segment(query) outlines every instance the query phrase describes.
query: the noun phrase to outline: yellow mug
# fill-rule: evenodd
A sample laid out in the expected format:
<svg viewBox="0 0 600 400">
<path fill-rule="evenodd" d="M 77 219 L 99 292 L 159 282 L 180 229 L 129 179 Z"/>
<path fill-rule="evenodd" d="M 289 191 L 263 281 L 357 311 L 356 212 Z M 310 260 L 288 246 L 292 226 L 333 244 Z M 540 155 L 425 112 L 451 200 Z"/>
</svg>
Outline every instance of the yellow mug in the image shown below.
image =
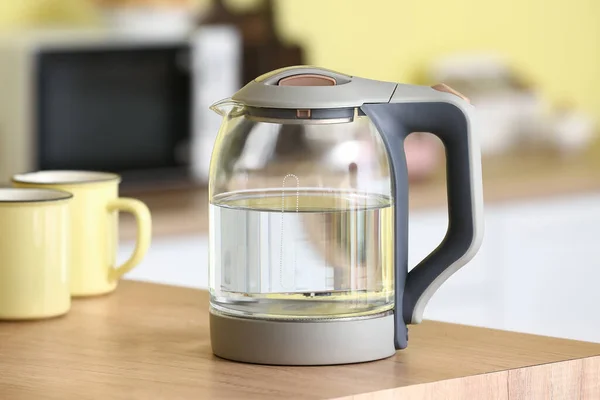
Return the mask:
<svg viewBox="0 0 600 400">
<path fill-rule="evenodd" d="M 58 316 L 66 313 L 70 310 L 69 276 L 69 247 L 70 239 L 69 216 L 69 204 L 72 198 L 72 194 L 55 190 L 2 188 L 0 192 L 0 319 L 34 319 Z"/>
<path fill-rule="evenodd" d="M 72 234 L 71 255 L 70 286 L 72 296 L 92 296 L 111 292 L 116 288 L 119 278 L 140 263 L 149 248 L 151 237 L 151 217 L 147 206 L 139 200 L 118 197 L 118 187 L 121 180 L 120 176 L 112 173 L 85 171 L 40 171 L 13 176 L 13 185 L 17 187 L 33 187 L 59 189 L 72 193 L 74 197 L 70 205 L 71 213 L 71 230 Z M 132 256 L 121 266 L 115 268 L 118 245 L 118 211 L 130 212 L 135 216 L 137 223 L 137 242 Z"/>
</svg>

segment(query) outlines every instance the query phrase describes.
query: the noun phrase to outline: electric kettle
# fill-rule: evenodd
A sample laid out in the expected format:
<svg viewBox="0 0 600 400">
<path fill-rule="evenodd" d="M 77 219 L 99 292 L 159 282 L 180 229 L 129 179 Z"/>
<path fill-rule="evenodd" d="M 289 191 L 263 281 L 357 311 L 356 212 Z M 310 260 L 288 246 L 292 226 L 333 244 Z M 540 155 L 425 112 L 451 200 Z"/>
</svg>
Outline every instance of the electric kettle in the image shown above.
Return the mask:
<svg viewBox="0 0 600 400">
<path fill-rule="evenodd" d="M 480 152 L 472 118 L 473 108 L 460 94 L 444 86 L 434 88 L 365 79 L 316 67 L 296 66 L 276 70 L 256 78 L 231 97 L 210 107 L 224 118 L 211 156 L 209 184 L 209 270 L 211 346 L 215 355 L 230 360 L 271 365 L 316 365 L 354 363 L 386 358 L 408 345 L 408 324 L 420 323 L 425 306 L 439 286 L 474 256 L 479 249 L 483 233 L 483 205 Z M 442 140 L 447 154 L 447 189 L 449 221 L 446 237 L 433 252 L 408 273 L 407 267 L 408 239 L 408 180 L 403 141 L 412 132 L 431 132 Z M 284 155 L 277 148 L 281 142 L 294 144 Z"/>
</svg>

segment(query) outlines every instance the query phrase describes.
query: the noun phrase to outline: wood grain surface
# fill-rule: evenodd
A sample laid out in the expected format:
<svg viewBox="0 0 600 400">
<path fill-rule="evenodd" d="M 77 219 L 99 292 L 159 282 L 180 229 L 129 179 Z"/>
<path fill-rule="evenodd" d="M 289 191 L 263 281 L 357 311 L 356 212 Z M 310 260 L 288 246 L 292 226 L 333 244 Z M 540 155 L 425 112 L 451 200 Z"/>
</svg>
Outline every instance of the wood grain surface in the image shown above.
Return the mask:
<svg viewBox="0 0 600 400">
<path fill-rule="evenodd" d="M 236 363 L 216 358 L 211 353 L 208 326 L 208 295 L 205 291 L 146 283 L 123 281 L 115 293 L 103 297 L 75 300 L 69 314 L 60 318 L 41 321 L 0 323 L 0 399 L 269 399 L 273 398 L 300 399 L 344 398 L 349 399 L 562 399 L 599 399 L 600 344 L 588 343 L 428 321 L 410 328 L 409 348 L 388 359 L 364 364 L 321 367 L 273 367 Z"/>
<path fill-rule="evenodd" d="M 593 192 L 600 192 L 600 149 L 583 157 L 568 159 L 542 152 L 534 153 L 530 152 L 483 159 L 483 167 L 484 196 L 486 206 L 506 202 L 528 200 Z M 193 188 L 189 187 L 176 190 L 154 191 L 135 190 L 123 193 L 129 196 L 137 197 L 147 203 L 152 213 L 154 236 L 198 234 L 205 234 L 208 230 L 208 193 L 205 187 Z M 411 210 L 422 210 L 446 206 L 445 170 L 439 170 L 429 180 L 410 184 L 409 199 Z M 126 240 L 135 237 L 135 224 L 130 215 L 121 214 L 121 237 Z"/>
</svg>

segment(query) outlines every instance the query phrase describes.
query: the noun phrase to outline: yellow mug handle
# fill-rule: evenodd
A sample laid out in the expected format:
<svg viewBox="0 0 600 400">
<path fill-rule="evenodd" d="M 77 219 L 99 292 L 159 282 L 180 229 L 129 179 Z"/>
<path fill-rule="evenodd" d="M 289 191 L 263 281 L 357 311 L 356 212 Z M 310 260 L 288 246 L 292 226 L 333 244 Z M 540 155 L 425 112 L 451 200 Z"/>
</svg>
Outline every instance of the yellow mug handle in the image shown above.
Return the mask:
<svg viewBox="0 0 600 400">
<path fill-rule="evenodd" d="M 130 212 L 135 217 L 137 226 L 137 236 L 136 245 L 132 255 L 125 263 L 118 267 L 110 270 L 109 275 L 109 279 L 111 282 L 119 279 L 126 273 L 132 270 L 143 259 L 149 248 L 151 240 L 151 216 L 148 207 L 142 202 L 136 199 L 128 198 L 118 198 L 110 201 L 107 207 L 109 212 L 118 211 Z"/>
</svg>

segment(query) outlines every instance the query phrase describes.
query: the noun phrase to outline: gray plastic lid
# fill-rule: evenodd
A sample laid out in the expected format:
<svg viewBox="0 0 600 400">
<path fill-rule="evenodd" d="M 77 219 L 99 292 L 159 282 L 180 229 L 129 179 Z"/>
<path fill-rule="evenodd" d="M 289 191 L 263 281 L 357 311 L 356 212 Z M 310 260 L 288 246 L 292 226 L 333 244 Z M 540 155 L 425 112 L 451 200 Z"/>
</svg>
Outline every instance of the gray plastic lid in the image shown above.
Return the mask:
<svg viewBox="0 0 600 400">
<path fill-rule="evenodd" d="M 388 103 L 397 85 L 396 83 L 380 81 L 351 76 L 322 68 L 307 66 L 295 66 L 276 70 L 263 75 L 250 82 L 232 96 L 232 100 L 239 102 L 248 106 L 270 108 L 311 109 L 358 107 L 365 103 Z"/>
</svg>

